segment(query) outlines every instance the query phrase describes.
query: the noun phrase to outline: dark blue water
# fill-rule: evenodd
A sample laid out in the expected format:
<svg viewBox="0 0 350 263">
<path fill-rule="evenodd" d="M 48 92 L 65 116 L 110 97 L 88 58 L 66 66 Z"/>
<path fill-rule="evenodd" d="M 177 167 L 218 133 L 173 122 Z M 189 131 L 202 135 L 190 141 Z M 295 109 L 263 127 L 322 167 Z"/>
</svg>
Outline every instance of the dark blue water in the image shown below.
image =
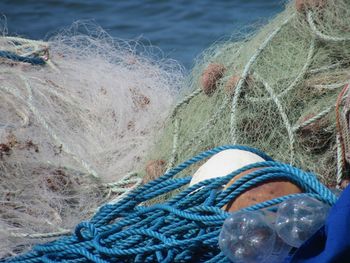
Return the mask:
<svg viewBox="0 0 350 263">
<path fill-rule="evenodd" d="M 247 26 L 265 21 L 283 9 L 284 5 L 283 0 L 164 0 L 51 0 L 0 0 L 0 13 L 6 17 L 2 22 L 6 22 L 9 34 L 16 34 L 36 39 L 44 39 L 62 27 L 66 27 L 78 20 L 91 20 L 102 27 L 111 35 L 118 38 L 129 39 L 142 38 L 144 43 L 148 41 L 162 49 L 166 57 L 173 58 L 177 60 L 188 68 L 192 65 L 193 58 L 215 41 L 228 37 L 233 32 L 247 28 Z"/>
</svg>

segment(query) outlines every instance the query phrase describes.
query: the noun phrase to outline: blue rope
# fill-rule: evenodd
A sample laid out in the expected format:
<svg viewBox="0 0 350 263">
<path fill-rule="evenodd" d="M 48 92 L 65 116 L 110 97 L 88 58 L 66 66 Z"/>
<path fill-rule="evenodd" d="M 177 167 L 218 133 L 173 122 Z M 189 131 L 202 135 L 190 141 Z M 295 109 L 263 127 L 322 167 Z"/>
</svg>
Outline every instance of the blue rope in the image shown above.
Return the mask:
<svg viewBox="0 0 350 263">
<path fill-rule="evenodd" d="M 16 263 L 14 262 L 32 263 L 43 262 L 47 263 L 70 262 L 74 263 L 85 262 L 95 262 L 99 263 L 118 262 L 229 262 L 221 252 L 218 246 L 218 237 L 222 226 L 229 213 L 222 210 L 223 206 L 251 187 L 266 181 L 274 179 L 286 179 L 296 184 L 303 189 L 304 194 L 295 194 L 276 198 L 244 209 L 250 211 L 274 206 L 292 197 L 299 196 L 311 196 L 331 205 L 336 202 L 336 196 L 316 179 L 314 174 L 302 171 L 292 166 L 273 161 L 269 156 L 255 149 L 244 146 L 232 146 L 228 145 L 215 148 L 200 154 L 186 161 L 157 179 L 132 191 L 129 195 L 115 204 L 103 206 L 89 222 L 81 222 L 76 228 L 72 236 L 62 238 L 50 243 L 35 246 L 31 252 L 14 258 L 5 259 L 0 262 Z M 266 161 L 246 166 L 223 177 L 210 179 L 199 183 L 184 190 L 175 197 L 160 204 L 145 207 L 142 203 L 153 198 L 170 192 L 190 183 L 191 177 L 179 178 L 173 177 L 190 166 L 215 154 L 228 149 L 238 149 L 252 152 L 262 157 Z M 234 176 L 253 168 L 261 168 L 241 178 L 225 190 L 220 190 L 222 185 L 227 184 Z"/>
<path fill-rule="evenodd" d="M 18 62 L 24 62 L 29 63 L 33 65 L 43 65 L 46 63 L 44 59 L 39 57 L 35 57 L 21 56 L 9 51 L 1 51 L 0 49 L 0 57 L 12 60 Z"/>
</svg>

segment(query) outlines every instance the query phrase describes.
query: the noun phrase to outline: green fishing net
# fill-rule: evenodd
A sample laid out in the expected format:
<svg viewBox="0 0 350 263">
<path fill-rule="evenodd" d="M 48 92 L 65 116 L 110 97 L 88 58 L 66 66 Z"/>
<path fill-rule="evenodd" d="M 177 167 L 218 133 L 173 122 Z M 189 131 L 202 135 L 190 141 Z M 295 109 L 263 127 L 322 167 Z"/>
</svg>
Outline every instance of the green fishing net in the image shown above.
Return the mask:
<svg viewBox="0 0 350 263">
<path fill-rule="evenodd" d="M 151 160 L 165 160 L 169 168 L 204 150 L 223 144 L 241 144 L 259 148 L 277 160 L 292 164 L 308 171 L 315 172 L 323 183 L 333 187 L 344 175 L 344 149 L 341 145 L 340 135 L 336 127 L 336 106 L 338 96 L 349 80 L 350 40 L 350 1 L 341 0 L 337 1 L 308 1 L 304 7 L 297 10 L 295 3 L 289 3 L 284 11 L 259 31 L 239 41 L 230 40 L 210 47 L 198 60 L 187 83 L 190 88 L 189 92 L 175 108 L 166 125 L 164 132 L 149 158 Z M 343 99 L 338 103 L 343 106 Z"/>
</svg>

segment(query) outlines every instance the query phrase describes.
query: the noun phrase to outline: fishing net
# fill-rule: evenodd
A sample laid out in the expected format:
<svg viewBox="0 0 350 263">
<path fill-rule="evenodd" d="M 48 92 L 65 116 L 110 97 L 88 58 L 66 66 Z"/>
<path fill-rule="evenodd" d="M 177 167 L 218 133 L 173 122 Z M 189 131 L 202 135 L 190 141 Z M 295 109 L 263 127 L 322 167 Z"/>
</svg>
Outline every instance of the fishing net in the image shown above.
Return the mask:
<svg viewBox="0 0 350 263">
<path fill-rule="evenodd" d="M 330 1 L 298 1 L 288 4 L 285 10 L 259 31 L 237 41 L 231 40 L 217 44 L 207 50 L 198 60 L 187 83 L 192 91 L 177 105 L 167 123 L 165 131 L 157 146 L 149 156 L 149 160 L 164 160 L 169 168 L 197 153 L 215 146 L 230 143 L 247 145 L 261 149 L 276 159 L 316 173 L 321 181 L 329 186 L 333 186 L 346 176 L 345 149 L 348 125 L 337 125 L 346 114 L 344 110 L 347 91 L 342 89 L 349 81 L 350 53 L 350 28 L 348 22 L 350 18 L 350 2 L 344 0 Z"/>
<path fill-rule="evenodd" d="M 137 45 L 112 40 L 99 30 L 95 37 L 81 35 L 74 29 L 53 38 L 47 43 L 35 42 L 14 38 L 1 38 L 2 55 L 6 63 L 1 63 L 1 121 L 1 178 L 0 249 L 2 256 L 20 253 L 30 244 L 40 242 L 45 238 L 68 232 L 73 225 L 92 214 L 100 203 L 113 199 L 123 188 L 140 183 L 139 178 L 122 178 L 128 172 L 146 170 L 145 182 L 158 176 L 166 170 L 198 153 L 221 144 L 243 144 L 261 149 L 276 159 L 316 173 L 321 181 L 330 187 L 340 183 L 347 175 L 350 144 L 348 133 L 350 104 L 347 87 L 350 63 L 350 2 L 345 0 L 298 0 L 255 34 L 217 44 L 210 48 L 198 59 L 186 85 L 190 91 L 170 112 L 169 108 L 182 79 L 181 69 L 172 61 L 152 60 L 136 54 Z M 201 162 L 185 172 L 190 175 Z M 156 137 L 158 141 L 154 147 L 151 143 Z M 169 116 L 162 130 L 164 117 Z"/>
<path fill-rule="evenodd" d="M 134 175 L 144 161 L 145 154 L 157 135 L 181 86 L 183 70 L 176 62 L 164 58 L 155 48 L 145 48 L 137 43 L 111 39 L 102 29 L 78 23 L 54 36 L 47 42 L 33 41 L 15 37 L 0 37 L 1 62 L 0 67 L 0 169 L 0 258 L 20 253 L 27 249 L 32 244 L 38 243 L 49 238 L 70 233 L 71 228 L 79 222 L 91 216 L 102 203 L 115 202 L 119 195 L 139 184 L 141 179 Z"/>
</svg>

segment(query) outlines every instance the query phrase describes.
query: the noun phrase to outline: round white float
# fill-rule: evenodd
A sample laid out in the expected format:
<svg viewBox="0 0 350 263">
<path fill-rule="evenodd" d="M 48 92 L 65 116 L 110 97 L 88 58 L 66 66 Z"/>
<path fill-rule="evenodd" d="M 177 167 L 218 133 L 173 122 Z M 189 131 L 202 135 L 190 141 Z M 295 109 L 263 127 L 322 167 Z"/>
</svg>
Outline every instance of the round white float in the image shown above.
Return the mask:
<svg viewBox="0 0 350 263">
<path fill-rule="evenodd" d="M 261 157 L 251 152 L 241 150 L 233 149 L 229 149 L 218 153 L 213 156 L 199 168 L 193 176 L 191 181 L 190 186 L 194 185 L 202 181 L 209 179 L 226 176 L 230 173 L 235 171 L 247 165 L 259 162 L 264 162 L 265 160 Z"/>
</svg>

